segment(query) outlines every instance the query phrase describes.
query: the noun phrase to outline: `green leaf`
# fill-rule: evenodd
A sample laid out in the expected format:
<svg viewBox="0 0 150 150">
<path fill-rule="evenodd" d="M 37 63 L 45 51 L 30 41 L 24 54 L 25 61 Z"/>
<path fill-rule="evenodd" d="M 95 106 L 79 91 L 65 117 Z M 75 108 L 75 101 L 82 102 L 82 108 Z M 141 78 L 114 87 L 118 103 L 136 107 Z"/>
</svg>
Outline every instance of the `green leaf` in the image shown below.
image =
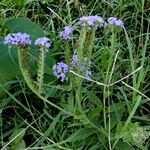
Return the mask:
<svg viewBox="0 0 150 150">
<path fill-rule="evenodd" d="M 102 103 L 100 99 L 96 96 L 94 92 L 90 91 L 87 91 L 87 96 L 90 101 L 91 102 L 97 105 L 98 106 L 102 106 Z"/>
<path fill-rule="evenodd" d="M 24 0 L 15 0 L 15 5 L 18 6 L 22 7 L 24 4 Z"/>
<path fill-rule="evenodd" d="M 17 145 L 23 138 L 25 134 L 24 128 L 19 128 L 21 129 L 16 129 L 11 135 L 9 139 L 10 140 L 14 139 L 11 144 L 12 145 Z"/>
<path fill-rule="evenodd" d="M 6 20 L 7 19 L 0 18 L 0 25 L 3 26 Z"/>
<path fill-rule="evenodd" d="M 112 112 L 117 111 L 121 109 L 123 109 L 126 104 L 126 102 L 119 102 L 114 104 L 113 104 L 109 106 L 106 110 L 106 112 L 110 112 L 108 111 Z"/>
<path fill-rule="evenodd" d="M 17 32 L 22 32 L 26 33 L 30 35 L 32 40 L 33 41 L 38 38 L 44 36 L 44 32 L 40 26 L 28 19 L 24 18 L 19 18 L 15 19 L 8 19 L 4 25 L 4 26 L 8 28 L 10 33 Z"/>
<path fill-rule="evenodd" d="M 145 140 L 149 138 L 149 133 L 147 131 L 143 131 L 145 130 L 141 127 L 140 127 L 138 123 L 129 123 L 128 125 L 124 127 L 123 124 L 118 124 L 116 134 L 117 137 L 122 137 L 123 141 L 126 142 L 133 144 L 131 145 L 136 145 L 138 148 L 143 149 L 144 149 L 144 146 L 142 144 Z"/>
<path fill-rule="evenodd" d="M 20 70 L 19 69 L 18 63 L 17 50 L 18 49 L 14 48 L 9 49 L 8 46 L 4 45 L 3 43 L 3 39 L 4 38 L 0 37 L 0 83 L 9 79 L 16 76 L 17 75 L 21 74 Z"/>
<path fill-rule="evenodd" d="M 95 131 L 94 129 L 88 128 L 83 128 L 76 131 L 76 132 L 69 137 L 66 141 L 71 142 L 79 141 L 83 140 L 92 135 Z"/>
<path fill-rule="evenodd" d="M 15 144 L 11 144 L 10 149 L 11 150 L 21 150 L 25 149 L 26 146 L 24 140 L 20 140 L 19 142 Z"/>
<path fill-rule="evenodd" d="M 97 97 L 95 93 L 91 91 L 87 91 L 87 96 L 89 100 L 91 103 L 96 105 L 97 106 L 91 105 L 91 107 L 88 112 L 88 118 L 91 120 L 93 120 L 91 121 L 96 123 L 98 120 L 99 115 L 103 108 L 101 100 L 100 101 L 99 97 Z"/>
<path fill-rule="evenodd" d="M 121 140 L 119 140 L 119 141 L 115 148 L 117 150 L 134 150 L 134 148 L 129 145 Z"/>
</svg>

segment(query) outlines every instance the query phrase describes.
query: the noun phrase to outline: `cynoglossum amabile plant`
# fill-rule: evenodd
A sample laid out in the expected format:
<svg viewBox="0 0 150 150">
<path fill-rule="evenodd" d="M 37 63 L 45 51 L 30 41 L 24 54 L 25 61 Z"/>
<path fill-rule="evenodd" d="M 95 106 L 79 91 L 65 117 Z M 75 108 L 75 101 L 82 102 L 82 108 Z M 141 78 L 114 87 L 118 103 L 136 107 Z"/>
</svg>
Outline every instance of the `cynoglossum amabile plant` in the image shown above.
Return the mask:
<svg viewBox="0 0 150 150">
<path fill-rule="evenodd" d="M 30 88 L 31 89 L 36 92 L 37 92 L 37 85 L 32 79 L 31 74 L 31 70 L 28 65 L 28 61 L 30 58 L 30 57 L 28 53 L 30 49 L 29 44 L 30 46 L 31 42 L 30 35 L 29 35 L 25 33 L 21 33 L 19 32 L 20 33 L 16 33 L 8 34 L 4 39 L 4 44 L 9 44 L 11 46 L 18 46 L 18 55 L 19 65 L 23 76 L 26 82 Z"/>
<path fill-rule="evenodd" d="M 103 18 L 98 16 L 85 16 L 81 18 L 80 18 L 78 23 L 78 28 L 80 31 L 79 39 L 78 40 L 75 49 L 76 52 L 71 52 L 77 55 L 77 61 L 76 65 L 75 70 L 77 74 L 82 75 L 87 78 L 90 78 L 93 72 L 90 68 L 90 61 L 92 57 L 92 55 L 95 39 L 95 33 L 98 28 L 99 27 L 103 27 L 105 22 Z M 45 91 L 44 88 L 45 88 L 44 79 L 44 65 L 45 63 L 46 51 L 50 48 L 51 44 L 51 40 L 46 37 L 40 37 L 35 41 L 35 45 L 38 47 L 39 51 L 38 67 L 37 72 L 37 80 L 35 81 L 30 77 L 28 72 L 29 72 L 27 67 L 22 66 L 22 64 L 28 64 L 25 62 L 20 62 L 20 65 L 25 79 L 30 88 L 41 98 L 43 98 Z M 71 64 L 70 60 L 72 57 L 70 54 L 72 48 L 69 43 L 70 37 L 74 29 L 70 26 L 66 26 L 68 27 L 65 27 L 60 36 L 62 37 L 64 41 L 68 43 L 68 47 L 66 47 L 65 60 L 66 64 L 61 62 L 55 64 L 52 69 L 54 72 L 54 76 L 55 76 L 63 82 L 68 78 L 71 73 L 68 73 L 70 68 L 72 64 Z M 82 83 L 84 79 L 77 76 L 71 79 L 70 79 L 73 84 L 74 82 L 74 88 L 76 95 L 76 101 L 77 105 L 76 105 L 79 109 L 81 113 L 85 111 L 82 110 Z M 25 52 L 30 43 L 28 39 L 27 42 L 26 47 L 22 45 L 20 49 L 19 43 L 21 46 L 21 42 L 16 43 L 19 47 L 18 55 L 20 60 L 24 59 L 21 57 L 25 56 Z M 70 39 L 75 41 L 77 39 Z M 86 59 L 86 64 L 85 61 L 85 57 Z"/>
<path fill-rule="evenodd" d="M 69 113 L 71 112 L 66 111 L 50 101 L 47 100 L 47 98 L 45 98 L 45 94 L 46 94 L 44 90 L 43 89 L 46 88 L 46 92 L 47 92 L 47 86 L 45 87 L 46 86 L 42 85 L 44 76 L 43 74 L 44 70 L 44 62 L 46 49 L 49 48 L 50 44 L 50 40 L 49 39 L 44 37 L 45 38 L 39 38 L 41 39 L 36 41 L 38 41 L 36 45 L 40 46 L 40 56 L 41 54 L 38 64 L 42 64 L 39 69 L 41 70 L 39 71 L 37 71 L 40 77 L 36 82 L 32 77 L 30 73 L 30 69 L 27 62 L 27 57 L 29 57 L 28 52 L 29 51 L 30 51 L 29 43 L 27 39 L 27 42 L 21 42 L 22 40 L 19 41 L 18 44 L 15 44 L 18 48 L 18 55 L 19 65 L 23 76 L 27 84 L 32 91 L 41 99 L 45 102 L 56 108 L 61 111 L 65 112 L 65 113 L 70 115 L 72 116 L 73 114 Z M 12 42 L 8 42 L 8 44 L 13 45 L 14 45 Z M 44 39 L 43 41 L 41 40 Z M 41 48 L 42 45 L 42 50 Z M 16 32 L 15 34 L 17 34 Z M 5 39 L 7 39 L 6 37 Z M 48 41 L 48 45 L 47 43 Z M 42 87 L 44 86 L 44 88 Z M 6 42 L 5 43 L 6 45 Z"/>
<path fill-rule="evenodd" d="M 102 28 L 108 27 L 109 34 L 106 40 L 110 43 L 107 45 L 109 50 L 111 51 L 109 56 L 104 58 L 109 58 L 109 60 L 105 60 L 107 66 L 106 69 L 107 70 L 103 69 L 103 73 L 106 74 L 106 78 L 104 80 L 106 86 L 107 85 L 111 80 L 111 76 L 110 78 L 112 64 L 113 64 L 114 57 L 116 50 L 116 44 L 117 40 L 114 38 L 118 38 L 115 36 L 117 31 L 117 33 L 120 33 L 116 30 L 124 28 L 124 26 L 123 21 L 114 17 L 107 20 L 107 23 L 102 17 L 98 16 L 84 16 L 80 18 L 77 24 L 77 28 L 79 29 L 80 33 L 79 38 L 76 45 L 75 50 L 73 57 L 70 55 L 68 55 L 67 61 L 66 61 L 70 68 L 79 75 L 82 75 L 83 77 L 90 78 L 92 74 L 92 72 L 90 69 L 90 60 L 92 59 L 92 55 L 95 41 L 96 31 L 100 31 L 104 29 Z M 73 83 L 74 83 L 74 88 L 76 95 L 75 94 L 76 100 L 76 104 L 77 108 L 80 113 L 80 115 L 85 116 L 84 110 L 83 109 L 82 104 L 83 92 L 82 94 L 83 85 L 82 83 L 84 79 L 79 77 L 79 76 L 74 77 L 76 78 L 71 78 Z M 106 122 L 107 118 L 106 113 L 106 98 L 108 94 L 107 91 L 107 87 L 105 86 L 103 90 L 104 95 L 103 96 L 103 106 L 104 122 L 104 126 L 106 130 Z M 71 59 L 71 62 L 69 63 L 68 59 Z M 69 38 L 65 40 L 68 42 Z M 86 63 L 84 63 L 85 61 L 85 57 L 86 59 Z M 69 50 L 69 54 L 71 53 Z"/>
<path fill-rule="evenodd" d="M 4 39 L 4 44 L 8 44 L 11 46 L 18 46 L 18 57 L 20 68 L 22 72 L 22 74 L 26 82 L 31 89 L 31 90 L 37 94 L 41 94 L 42 92 L 43 81 L 44 75 L 44 66 L 46 54 L 46 52 L 51 45 L 51 40 L 46 37 L 42 37 L 37 39 L 34 44 L 37 46 L 38 46 L 39 50 L 40 50 L 38 62 L 37 75 L 37 81 L 35 81 L 32 79 L 31 72 L 32 72 L 28 64 L 28 60 L 30 59 L 29 52 L 31 48 L 29 46 L 31 43 L 30 35 L 23 33 L 18 32 L 20 33 L 16 33 L 8 34 Z"/>
</svg>

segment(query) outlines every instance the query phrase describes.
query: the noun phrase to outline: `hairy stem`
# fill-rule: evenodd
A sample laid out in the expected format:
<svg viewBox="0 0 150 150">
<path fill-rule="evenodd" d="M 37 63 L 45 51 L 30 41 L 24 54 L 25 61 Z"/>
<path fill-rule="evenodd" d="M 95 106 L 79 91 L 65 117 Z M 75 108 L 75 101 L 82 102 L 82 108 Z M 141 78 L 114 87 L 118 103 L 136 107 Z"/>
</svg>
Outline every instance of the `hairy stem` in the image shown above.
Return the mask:
<svg viewBox="0 0 150 150">
<path fill-rule="evenodd" d="M 44 67 L 46 54 L 46 50 L 44 49 L 43 49 L 40 54 L 38 64 L 37 79 L 38 84 L 39 88 L 39 93 L 40 95 L 43 91 L 42 92 L 43 89 L 42 88 L 44 76 Z"/>
<path fill-rule="evenodd" d="M 87 26 L 85 26 L 81 29 L 80 33 L 79 42 L 79 48 L 77 52 L 78 58 L 78 64 L 77 62 L 78 67 L 77 70 L 78 74 L 81 74 L 81 69 L 80 71 L 83 61 L 83 54 L 84 44 L 86 37 L 87 30 Z M 82 96 L 81 88 L 82 86 L 82 79 L 77 77 L 77 88 L 76 97 L 79 109 L 80 109 L 81 112 L 82 110 L 81 102 Z"/>
</svg>

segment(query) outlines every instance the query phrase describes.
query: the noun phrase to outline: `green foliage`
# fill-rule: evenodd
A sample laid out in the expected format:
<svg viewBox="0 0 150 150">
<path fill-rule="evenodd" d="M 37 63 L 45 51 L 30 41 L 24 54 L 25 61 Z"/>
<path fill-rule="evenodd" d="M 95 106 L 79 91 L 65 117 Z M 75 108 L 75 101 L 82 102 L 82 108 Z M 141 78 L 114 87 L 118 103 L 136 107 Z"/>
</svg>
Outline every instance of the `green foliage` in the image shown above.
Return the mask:
<svg viewBox="0 0 150 150">
<path fill-rule="evenodd" d="M 25 0 L 24 3 L 24 5 L 26 5 L 33 2 L 40 2 L 38 1 L 45 3 L 51 3 L 55 0 Z"/>
<path fill-rule="evenodd" d="M 15 0 L 16 7 L 17 6 L 19 6 L 20 7 L 24 5 L 24 0 Z"/>
<path fill-rule="evenodd" d="M 41 51 L 38 62 L 37 77 L 37 83 L 39 87 L 39 93 L 40 95 L 43 91 L 42 86 L 43 86 L 43 82 L 45 69 L 43 68 L 45 68 L 45 64 L 46 50 L 42 50 L 44 51 Z"/>
<path fill-rule="evenodd" d="M 76 132 L 72 134 L 74 135 L 72 135 L 67 139 L 65 140 L 68 142 L 73 142 L 77 141 L 84 140 L 95 132 L 95 130 L 88 128 L 82 128 L 84 129 L 80 129 Z"/>
<path fill-rule="evenodd" d="M 150 128 L 149 123 L 149 88 L 150 74 L 149 51 L 150 46 L 149 41 L 149 16 L 148 9 L 150 5 L 149 1 L 125 0 L 92 1 L 82 0 L 77 0 L 73 1 L 65 0 L 45 0 L 41 1 L 37 0 L 11 1 L 2 0 L 0 3 L 1 13 L 0 25 L 3 29 L 0 29 L 0 34 L 4 35 L 15 32 L 24 32 L 30 34 L 34 44 L 35 39 L 44 36 L 49 36 L 52 40 L 52 49 L 42 57 L 42 53 L 32 44 L 30 48 L 25 53 L 13 47 L 9 50 L 8 46 L 3 45 L 3 37 L 0 38 L 0 91 L 6 92 L 0 100 L 0 127 L 1 137 L 0 141 L 3 148 L 8 143 L 7 149 L 30 149 L 57 150 L 62 149 L 71 150 L 75 149 L 80 150 L 84 149 L 95 150 L 123 150 L 132 150 L 137 149 L 148 150 L 149 144 L 149 132 Z M 63 59 L 68 65 L 73 53 L 77 53 L 80 57 L 76 73 L 83 75 L 80 70 L 82 63 L 83 57 L 87 57 L 92 60 L 91 66 L 93 71 L 92 81 L 88 81 L 72 73 L 68 73 L 68 81 L 61 83 L 54 78 L 52 71 L 52 65 Z M 82 15 L 94 15 L 96 14 L 100 15 L 106 18 L 110 16 L 115 16 L 122 19 L 125 23 L 125 30 L 115 30 L 108 28 L 105 30 L 98 29 L 96 33 L 83 30 L 81 31 L 76 25 L 74 19 L 78 18 Z M 65 43 L 58 36 L 59 32 L 64 24 L 74 25 L 75 29 L 75 36 Z M 12 80 L 14 77 L 23 75 L 25 78 L 17 78 L 17 82 Z M 17 50 L 19 53 L 20 64 L 18 64 Z M 131 73 L 139 67 L 141 68 L 134 73 Z M 25 16 L 21 19 L 17 16 Z M 9 142 L 15 137 L 15 138 L 10 144 Z M 24 132 L 25 127 L 29 128 Z M 28 89 L 25 82 L 29 85 Z M 116 58 L 117 50 L 119 52 Z"/>
<path fill-rule="evenodd" d="M 118 123 L 116 134 L 116 136 L 122 137 L 122 138 L 124 141 L 125 142 L 129 143 L 133 145 L 135 145 L 141 149 L 145 149 L 144 148 L 142 145 L 142 144 L 145 140 L 149 138 L 149 133 L 146 131 L 141 127 L 140 127 L 138 123 L 131 123 L 126 126 L 127 127 L 122 127 L 124 126 L 120 123 L 119 125 Z"/>
<path fill-rule="evenodd" d="M 26 18 L 18 18 L 14 19 L 9 19 L 5 22 L 4 27 L 5 25 L 6 29 L 7 27 L 10 33 L 15 33 L 20 32 L 29 34 L 31 37 L 31 38 L 33 41 L 39 37 L 45 36 L 44 35 L 44 33 L 41 27 L 35 23 L 30 20 Z"/>
<path fill-rule="evenodd" d="M 6 80 L 7 82 L 7 79 L 11 79 L 13 77 L 20 74 L 20 71 L 18 67 L 17 49 L 16 48 L 12 48 L 12 49 L 7 46 L 6 44 L 6 47 L 3 43 L 3 39 L 1 36 L 0 40 L 0 44 L 1 42 L 0 47 L 0 79 L 1 81 L 5 81 Z"/>
<path fill-rule="evenodd" d="M 24 139 L 23 141 L 24 134 L 25 136 L 25 132 L 24 128 L 19 128 L 21 129 L 16 129 L 11 135 L 9 139 L 11 141 L 12 139 L 11 145 L 10 143 L 9 149 L 14 150 L 18 149 L 22 149 L 26 147 L 25 144 Z"/>
</svg>

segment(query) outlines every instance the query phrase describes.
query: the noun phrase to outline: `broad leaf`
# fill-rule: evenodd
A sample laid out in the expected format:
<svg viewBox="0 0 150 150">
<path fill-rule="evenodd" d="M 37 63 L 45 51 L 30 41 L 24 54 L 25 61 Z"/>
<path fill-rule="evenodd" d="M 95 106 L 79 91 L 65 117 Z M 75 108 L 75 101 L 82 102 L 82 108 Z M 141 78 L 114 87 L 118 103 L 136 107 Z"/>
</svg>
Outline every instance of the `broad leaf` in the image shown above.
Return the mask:
<svg viewBox="0 0 150 150">
<path fill-rule="evenodd" d="M 15 76 L 20 74 L 20 72 L 18 64 L 17 50 L 18 49 L 14 48 L 9 49 L 9 47 L 3 44 L 3 39 L 4 38 L 0 37 L 0 83 L 2 83 L 2 82 Z"/>
<path fill-rule="evenodd" d="M 19 32 L 23 32 L 29 34 L 31 37 L 32 41 L 33 41 L 38 38 L 44 36 L 44 33 L 41 27 L 35 23 L 28 19 L 24 18 L 19 18 L 15 19 L 8 19 L 5 24 L 4 26 L 8 28 L 10 33 L 16 32 L 15 33 Z"/>
</svg>

